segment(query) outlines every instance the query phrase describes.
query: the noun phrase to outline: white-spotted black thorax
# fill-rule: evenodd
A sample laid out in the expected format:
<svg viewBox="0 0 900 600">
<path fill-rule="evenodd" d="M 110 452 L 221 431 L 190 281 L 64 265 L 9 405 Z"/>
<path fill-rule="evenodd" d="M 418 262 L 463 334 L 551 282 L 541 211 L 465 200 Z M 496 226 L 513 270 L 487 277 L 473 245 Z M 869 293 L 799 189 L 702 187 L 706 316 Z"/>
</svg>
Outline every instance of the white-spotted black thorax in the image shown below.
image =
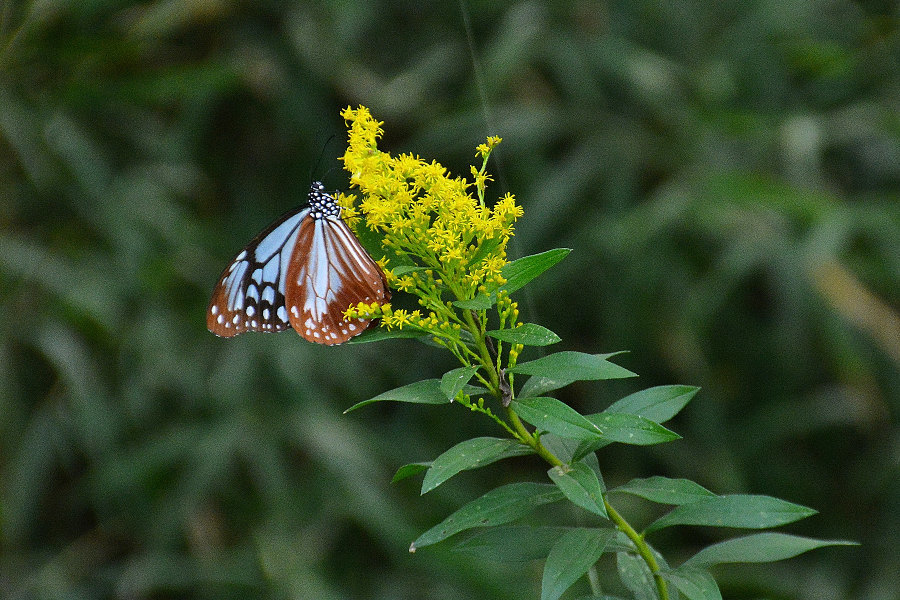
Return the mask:
<svg viewBox="0 0 900 600">
<path fill-rule="evenodd" d="M 311 216 L 316 219 L 320 219 L 332 216 L 340 217 L 341 209 L 336 202 L 334 197 L 324 191 L 324 185 L 318 181 L 312 183 L 310 189 L 308 196 L 309 205 L 311 210 Z"/>
</svg>

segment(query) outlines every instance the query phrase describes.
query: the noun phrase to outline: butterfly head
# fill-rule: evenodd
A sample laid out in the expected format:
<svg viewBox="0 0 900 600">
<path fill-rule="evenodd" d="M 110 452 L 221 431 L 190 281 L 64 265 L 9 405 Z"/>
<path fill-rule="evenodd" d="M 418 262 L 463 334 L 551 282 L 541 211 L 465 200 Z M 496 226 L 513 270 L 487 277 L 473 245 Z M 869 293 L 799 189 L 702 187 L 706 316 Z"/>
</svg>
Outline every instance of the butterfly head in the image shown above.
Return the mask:
<svg viewBox="0 0 900 600">
<path fill-rule="evenodd" d="M 334 197 L 326 192 L 324 186 L 321 182 L 316 181 L 311 184 L 308 197 L 311 213 L 315 218 L 319 219 L 330 216 L 340 216 L 340 208 L 337 204 Z"/>
</svg>

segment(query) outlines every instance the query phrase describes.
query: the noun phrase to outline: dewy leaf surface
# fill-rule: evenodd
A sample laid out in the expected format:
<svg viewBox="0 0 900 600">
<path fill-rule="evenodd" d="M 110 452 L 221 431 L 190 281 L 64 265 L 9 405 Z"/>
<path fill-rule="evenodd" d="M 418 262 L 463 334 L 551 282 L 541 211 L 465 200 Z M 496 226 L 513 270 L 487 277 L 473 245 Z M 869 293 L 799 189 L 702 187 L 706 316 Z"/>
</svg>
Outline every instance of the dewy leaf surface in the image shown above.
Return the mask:
<svg viewBox="0 0 900 600">
<path fill-rule="evenodd" d="M 564 437 L 588 441 L 600 439 L 601 429 L 582 415 L 567 405 L 553 398 L 537 397 L 539 398 L 523 398 L 512 402 L 511 407 L 521 418 L 542 430 Z"/>
<path fill-rule="evenodd" d="M 512 343 L 519 343 L 528 346 L 545 346 L 557 343 L 562 340 L 553 331 L 533 323 L 525 323 L 515 328 L 491 331 L 486 332 L 487 335 L 499 340 Z"/>
<path fill-rule="evenodd" d="M 737 495 L 715 496 L 678 506 L 649 526 L 646 531 L 650 532 L 674 525 L 695 525 L 723 527 L 754 528 L 758 529 L 778 526 L 793 522 L 815 514 L 816 510 L 765 495 Z"/>
<path fill-rule="evenodd" d="M 657 423 L 663 423 L 675 416 L 696 394 L 700 388 L 681 385 L 666 385 L 644 389 L 629 395 L 612 404 L 603 412 L 610 413 L 626 413 L 641 416 Z"/>
<path fill-rule="evenodd" d="M 692 481 L 685 479 L 674 479 L 658 476 L 654 476 L 643 479 L 637 478 L 610 491 L 632 494 L 657 503 L 676 505 L 686 504 L 717 495 Z"/>
<path fill-rule="evenodd" d="M 609 542 L 615 534 L 615 530 L 608 528 L 578 528 L 565 533 L 551 549 L 546 561 L 543 574 L 541 600 L 556 600 L 597 562 L 604 552 Z"/>
<path fill-rule="evenodd" d="M 442 376 L 440 385 L 440 389 L 447 399 L 452 401 L 456 396 L 458 392 L 462 390 L 475 374 L 478 370 L 478 366 L 463 366 L 449 371 Z"/>
<path fill-rule="evenodd" d="M 482 467 L 505 458 L 533 453 L 530 448 L 512 439 L 504 438 L 481 437 L 462 441 L 443 453 L 433 461 L 423 481 L 421 493 L 425 494 L 452 477 L 462 471 Z"/>
<path fill-rule="evenodd" d="M 411 553 L 419 548 L 439 542 L 455 534 L 470 528 L 491 526 L 506 523 L 525 515 L 538 506 L 560 500 L 565 497 L 554 485 L 528 482 L 521 482 L 504 485 L 488 492 L 479 498 L 468 503 L 449 516 L 443 521 L 422 534 L 410 547 Z"/>
<path fill-rule="evenodd" d="M 523 387 L 519 395 L 520 398 L 538 396 L 548 391 L 564 387 L 575 381 L 584 380 L 598 380 L 634 377 L 636 374 L 614 363 L 609 362 L 608 358 L 616 354 L 591 354 L 569 351 L 558 352 L 532 361 L 518 364 L 509 371 L 532 376 Z"/>
<path fill-rule="evenodd" d="M 603 487 L 597 475 L 589 466 L 582 462 L 578 462 L 570 466 L 565 465 L 552 467 L 548 470 L 548 475 L 571 502 L 597 515 L 608 518 L 603 497 Z"/>
</svg>

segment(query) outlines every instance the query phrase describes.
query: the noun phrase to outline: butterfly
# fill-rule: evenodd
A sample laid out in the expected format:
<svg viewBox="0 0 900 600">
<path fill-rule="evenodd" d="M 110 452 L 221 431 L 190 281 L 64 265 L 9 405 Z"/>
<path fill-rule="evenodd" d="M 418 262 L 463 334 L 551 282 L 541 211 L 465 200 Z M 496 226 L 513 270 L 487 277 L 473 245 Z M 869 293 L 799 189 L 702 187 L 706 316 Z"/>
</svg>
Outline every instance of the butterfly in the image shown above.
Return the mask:
<svg viewBox="0 0 900 600">
<path fill-rule="evenodd" d="M 385 304 L 390 298 L 390 291 L 382 271 L 340 217 L 341 210 L 334 197 L 325 192 L 323 183 L 315 182 L 310 186 L 308 207 L 293 210 L 281 216 L 248 244 L 222 273 L 213 291 L 207 311 L 207 328 L 218 336 L 231 337 L 247 331 L 278 332 L 293 327 L 305 340 L 326 345 L 340 344 L 363 332 L 373 321 L 362 319 L 346 320 L 342 314 L 347 308 L 360 302 Z"/>
</svg>

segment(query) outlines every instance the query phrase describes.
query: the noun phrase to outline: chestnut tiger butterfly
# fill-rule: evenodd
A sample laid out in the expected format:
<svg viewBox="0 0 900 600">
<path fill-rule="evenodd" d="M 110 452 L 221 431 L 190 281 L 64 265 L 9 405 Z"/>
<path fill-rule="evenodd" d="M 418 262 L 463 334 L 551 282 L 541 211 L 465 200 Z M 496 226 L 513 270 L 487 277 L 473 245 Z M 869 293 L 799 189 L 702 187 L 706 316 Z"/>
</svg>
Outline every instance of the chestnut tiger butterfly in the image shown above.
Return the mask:
<svg viewBox="0 0 900 600">
<path fill-rule="evenodd" d="M 207 328 L 218 336 L 231 337 L 247 331 L 276 332 L 292 327 L 307 341 L 328 345 L 340 344 L 363 332 L 373 322 L 362 319 L 346 320 L 342 314 L 347 308 L 360 302 L 385 304 L 390 298 L 390 292 L 382 271 L 340 217 L 341 210 L 334 197 L 325 192 L 322 182 L 314 182 L 309 190 L 309 207 L 292 210 L 280 217 L 246 246 L 223 272 L 214 288 L 207 312 Z"/>
</svg>

